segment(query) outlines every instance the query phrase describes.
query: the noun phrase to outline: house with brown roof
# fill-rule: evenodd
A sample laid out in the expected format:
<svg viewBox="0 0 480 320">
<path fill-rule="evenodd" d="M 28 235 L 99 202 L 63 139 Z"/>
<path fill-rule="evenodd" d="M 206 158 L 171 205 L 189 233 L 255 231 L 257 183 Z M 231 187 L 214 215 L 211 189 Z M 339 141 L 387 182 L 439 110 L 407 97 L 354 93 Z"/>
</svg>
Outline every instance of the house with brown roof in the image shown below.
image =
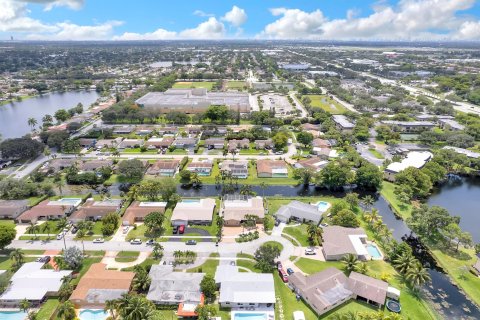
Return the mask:
<svg viewBox="0 0 480 320">
<path fill-rule="evenodd" d="M 148 168 L 147 173 L 147 174 L 168 177 L 173 177 L 177 171 L 179 166 L 179 160 L 159 160 L 156 162 Z"/>
<path fill-rule="evenodd" d="M 49 170 L 53 170 L 56 172 L 61 171 L 72 166 L 77 163 L 77 159 L 53 159 L 43 165 L 40 169 L 41 172 L 48 172 Z"/>
<path fill-rule="evenodd" d="M 35 222 L 39 220 L 43 220 L 58 219 L 62 218 L 67 217 L 71 214 L 82 201 L 82 199 L 78 198 L 63 198 L 58 200 L 45 200 L 41 202 L 37 205 L 27 210 L 17 217 L 16 221 L 19 223 L 26 223 Z"/>
<path fill-rule="evenodd" d="M 320 130 L 320 125 L 318 124 L 303 123 L 300 127 L 304 130 L 318 130 L 316 131 Z"/>
<path fill-rule="evenodd" d="M 83 161 L 79 164 L 78 168 L 80 171 L 87 172 L 93 172 L 103 167 L 108 168 L 112 168 L 113 170 L 113 160 L 106 159 L 104 160 L 97 160 Z"/>
<path fill-rule="evenodd" d="M 261 159 L 263 160 L 257 160 L 256 164 L 257 166 L 257 176 L 260 178 L 281 178 L 288 177 L 288 167 L 285 161 L 279 160 Z"/>
<path fill-rule="evenodd" d="M 128 208 L 122 218 L 123 225 L 132 225 L 136 222 L 144 221 L 145 217 L 152 212 L 159 212 L 164 213 L 166 208 L 167 204 L 166 202 L 154 202 L 134 201 Z"/>
<path fill-rule="evenodd" d="M 367 260 L 369 257 L 368 251 L 366 247 L 367 241 L 367 236 L 365 230 L 361 228 L 347 228 L 339 226 L 329 226 L 324 228 L 322 237 L 323 241 L 322 251 L 326 260 L 340 260 L 348 254 L 352 254 L 361 260 Z"/>
<path fill-rule="evenodd" d="M 223 138 L 208 138 L 210 139 L 206 139 L 204 145 L 209 149 L 223 149 L 225 145 L 225 139 Z"/>
<path fill-rule="evenodd" d="M 113 199 L 98 201 L 96 201 L 92 198 L 88 198 L 82 207 L 70 216 L 69 220 L 76 222 L 84 220 L 93 220 L 95 221 L 100 220 L 106 215 L 113 212 L 118 213 L 120 210 L 123 201 L 120 199 Z"/>
<path fill-rule="evenodd" d="M 100 263 L 96 263 L 91 265 L 88 271 L 83 275 L 69 299 L 78 308 L 96 308 L 103 309 L 106 301 L 120 298 L 125 293 L 129 292 L 135 273 L 115 270 L 106 270 L 106 264 Z"/>
<path fill-rule="evenodd" d="M 307 276 L 300 272 L 296 272 L 289 276 L 289 285 L 319 316 L 347 302 L 351 299 L 358 299 L 374 305 L 380 307 L 385 303 L 388 287 L 388 283 L 368 276 L 353 272 L 348 277 L 341 271 L 333 267 L 331 267 L 320 272 Z"/>
<path fill-rule="evenodd" d="M 257 216 L 257 222 L 262 222 L 265 216 L 265 210 L 263 201 L 263 197 L 252 197 L 240 195 L 229 195 L 224 197 L 222 204 L 220 215 L 223 217 L 225 226 L 239 226 L 242 222 L 246 220 L 246 215 Z"/>
<path fill-rule="evenodd" d="M 211 225 L 216 204 L 215 199 L 209 198 L 205 198 L 203 199 L 186 199 L 181 201 L 177 203 L 173 211 L 171 219 L 171 223 L 173 226 L 186 225 Z"/>
<path fill-rule="evenodd" d="M 169 126 L 167 127 L 161 127 L 156 129 L 156 131 L 162 134 L 176 134 L 178 131 L 178 127 L 173 126 Z"/>
<path fill-rule="evenodd" d="M 250 140 L 245 138 L 241 140 L 233 139 L 228 141 L 228 150 L 231 151 L 239 149 L 248 149 L 250 144 Z"/>
<path fill-rule="evenodd" d="M 0 218 L 3 219 L 16 219 L 21 213 L 25 212 L 28 208 L 28 200 L 0 200 Z"/>
<path fill-rule="evenodd" d="M 317 138 L 312 141 L 312 147 L 323 148 L 331 148 L 331 144 L 328 140 Z"/>
<path fill-rule="evenodd" d="M 312 158 L 301 160 L 294 164 L 295 169 L 296 168 L 301 168 L 310 169 L 314 171 L 314 172 L 318 172 L 319 171 L 328 164 L 328 161 L 323 159 L 319 157 L 312 157 Z"/>
<path fill-rule="evenodd" d="M 266 139 L 268 140 L 255 140 L 254 144 L 256 149 L 272 149 L 274 145 L 272 140 L 270 139 Z"/>
<path fill-rule="evenodd" d="M 187 168 L 186 168 L 188 171 L 197 173 L 200 176 L 210 176 L 211 172 L 213 168 L 213 162 L 210 160 L 204 160 L 202 161 L 194 161 L 188 164 Z"/>
<path fill-rule="evenodd" d="M 145 146 L 149 149 L 164 149 L 169 147 L 173 143 L 174 139 L 173 137 L 165 137 L 161 138 L 151 138 L 145 142 Z"/>
</svg>

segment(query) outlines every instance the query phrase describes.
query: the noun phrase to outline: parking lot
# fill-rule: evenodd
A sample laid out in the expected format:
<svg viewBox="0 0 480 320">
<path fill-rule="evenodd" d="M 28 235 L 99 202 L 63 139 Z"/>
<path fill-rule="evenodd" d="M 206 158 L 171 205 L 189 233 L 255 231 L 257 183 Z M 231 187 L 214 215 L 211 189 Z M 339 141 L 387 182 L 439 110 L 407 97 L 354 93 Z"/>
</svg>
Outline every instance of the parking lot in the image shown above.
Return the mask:
<svg viewBox="0 0 480 320">
<path fill-rule="evenodd" d="M 294 107 L 289 102 L 287 97 L 282 95 L 276 94 L 268 94 L 263 96 L 262 94 L 261 99 L 263 103 L 263 110 L 275 110 L 276 117 L 282 117 L 291 115 L 294 111 Z"/>
</svg>

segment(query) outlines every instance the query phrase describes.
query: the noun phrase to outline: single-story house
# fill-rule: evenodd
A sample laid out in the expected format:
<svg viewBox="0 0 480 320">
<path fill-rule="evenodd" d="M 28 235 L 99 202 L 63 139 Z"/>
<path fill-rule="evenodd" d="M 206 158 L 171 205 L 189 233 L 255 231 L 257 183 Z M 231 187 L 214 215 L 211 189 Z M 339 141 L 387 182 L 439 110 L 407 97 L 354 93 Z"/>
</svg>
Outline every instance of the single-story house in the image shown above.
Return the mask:
<svg viewBox="0 0 480 320">
<path fill-rule="evenodd" d="M 317 138 L 312 141 L 312 147 L 321 148 L 331 148 L 331 144 L 328 140 L 324 139 Z"/>
<path fill-rule="evenodd" d="M 220 170 L 229 173 L 234 177 L 242 179 L 244 179 L 248 178 L 248 161 L 240 161 L 224 160 L 220 165 Z"/>
<path fill-rule="evenodd" d="M 255 140 L 254 144 L 256 149 L 271 149 L 274 147 L 274 143 L 273 142 L 271 139 L 266 139 L 268 140 Z"/>
<path fill-rule="evenodd" d="M 124 139 L 117 147 L 117 149 L 122 150 L 129 148 L 130 149 L 139 148 L 143 145 L 145 141 L 142 139 Z"/>
<path fill-rule="evenodd" d="M 168 148 L 173 143 L 174 139 L 173 137 L 165 137 L 161 138 L 151 138 L 145 142 L 145 146 L 150 149 L 155 149 Z"/>
<path fill-rule="evenodd" d="M 129 292 L 135 273 L 106 269 L 106 265 L 102 263 L 96 263 L 91 265 L 87 272 L 83 275 L 69 299 L 78 308 L 94 308 L 103 309 L 106 301 L 120 298 L 125 293 Z"/>
<path fill-rule="evenodd" d="M 260 159 L 256 161 L 257 167 L 257 176 L 260 178 L 283 178 L 288 177 L 288 166 L 285 161 L 281 160 Z"/>
<path fill-rule="evenodd" d="M 126 125 L 122 126 L 115 126 L 112 128 L 113 132 L 113 134 L 117 135 L 128 134 L 132 133 L 134 131 L 135 127 L 136 126 L 130 125 Z"/>
<path fill-rule="evenodd" d="M 312 157 L 312 158 L 301 160 L 294 164 L 295 169 L 296 168 L 304 168 L 314 170 L 312 171 L 317 172 L 319 171 L 328 164 L 328 161 L 323 159 L 319 157 Z"/>
<path fill-rule="evenodd" d="M 59 219 L 62 218 L 67 217 L 79 206 L 83 199 L 77 198 L 64 198 L 57 200 L 45 200 L 41 202 L 37 205 L 27 210 L 17 217 L 16 221 L 19 223 L 26 223 L 35 222 L 39 220 Z"/>
<path fill-rule="evenodd" d="M 223 138 L 208 138 L 210 139 L 206 139 L 204 144 L 205 146 L 206 147 L 210 149 L 223 149 L 225 145 L 225 139 Z"/>
<path fill-rule="evenodd" d="M 108 167 L 113 169 L 113 160 L 106 159 L 104 160 L 96 160 L 84 161 L 80 162 L 78 167 L 79 171 L 88 172 L 93 172 L 103 167 L 108 168 Z"/>
<path fill-rule="evenodd" d="M 144 136 L 148 135 L 152 133 L 154 129 L 153 127 L 137 127 L 135 130 L 135 134 L 140 136 Z"/>
<path fill-rule="evenodd" d="M 197 139 L 195 138 L 176 138 L 172 144 L 174 146 L 177 148 L 182 149 L 194 148 L 195 147 L 197 143 Z"/>
<path fill-rule="evenodd" d="M 252 307 L 265 309 L 270 307 L 273 312 L 275 301 L 276 301 L 273 275 L 270 273 L 251 273 L 239 272 L 238 267 L 227 265 L 219 265 L 215 274 L 215 281 L 220 288 L 219 303 L 222 307 L 229 308 L 239 308 Z"/>
<path fill-rule="evenodd" d="M 322 148 L 318 147 L 313 147 L 312 150 L 312 154 L 313 154 L 320 158 L 324 160 L 327 160 L 332 157 L 335 157 L 336 153 L 336 151 L 326 147 Z"/>
<path fill-rule="evenodd" d="M 161 134 L 176 134 L 178 131 L 178 127 L 170 126 L 168 127 L 161 127 L 156 129 L 157 132 Z"/>
<path fill-rule="evenodd" d="M 248 149 L 250 144 L 250 140 L 245 138 L 241 140 L 233 139 L 228 141 L 228 151 L 231 151 L 239 149 Z"/>
<path fill-rule="evenodd" d="M 365 230 L 362 228 L 349 228 L 338 226 L 328 226 L 323 229 L 323 236 L 322 234 L 323 242 L 322 250 L 326 260 L 340 260 L 348 254 L 352 254 L 361 260 L 367 260 L 369 256 L 366 246 L 367 242 L 367 236 Z"/>
<path fill-rule="evenodd" d="M 147 169 L 147 174 L 151 175 L 155 175 L 169 177 L 173 177 L 177 171 L 179 166 L 179 160 L 158 160 L 152 165 Z"/>
<path fill-rule="evenodd" d="M 306 131 L 313 130 L 319 131 L 321 128 L 320 124 L 314 124 L 306 123 L 302 123 L 300 127 L 304 130 Z"/>
<path fill-rule="evenodd" d="M 120 211 L 123 200 L 119 199 L 113 199 L 98 201 L 96 201 L 92 198 L 90 198 L 85 201 L 81 208 L 80 208 L 69 217 L 69 220 L 76 222 L 84 220 L 92 220 L 97 221 L 102 219 L 106 215 L 113 212 L 117 213 Z"/>
<path fill-rule="evenodd" d="M 380 307 L 384 304 L 387 295 L 388 283 L 368 276 L 353 272 L 348 277 L 341 271 L 333 267 L 331 267 L 320 272 L 306 276 L 300 272 L 296 272 L 289 276 L 289 285 L 319 316 L 352 299 L 358 299 L 374 305 Z"/>
<path fill-rule="evenodd" d="M 215 199 L 209 198 L 202 199 L 187 199 L 177 203 L 172 213 L 171 222 L 173 226 L 186 225 L 211 225 L 214 211 L 216 204 Z"/>
<path fill-rule="evenodd" d="M 465 126 L 461 124 L 455 120 L 451 119 L 438 119 L 438 122 L 441 128 L 446 129 L 448 129 L 454 131 L 460 131 L 465 129 Z"/>
<path fill-rule="evenodd" d="M 202 303 L 203 297 L 200 287 L 200 283 L 204 277 L 206 273 L 193 273 L 177 272 L 173 270 L 173 266 L 169 265 L 152 265 L 149 274 L 151 281 L 149 291 L 146 298 L 156 304 L 168 305 L 191 304 L 197 305 Z"/>
<path fill-rule="evenodd" d="M 200 134 L 202 131 L 202 126 L 196 125 L 189 125 L 184 128 L 184 129 L 187 134 Z"/>
<path fill-rule="evenodd" d="M 281 206 L 275 215 L 278 220 L 286 223 L 292 219 L 297 221 L 304 222 L 313 222 L 318 225 L 322 219 L 322 212 L 319 211 L 317 207 L 300 201 L 294 200 L 289 203 L 289 204 Z"/>
<path fill-rule="evenodd" d="M 16 219 L 17 217 L 28 209 L 28 200 L 0 200 L 0 218 L 3 219 Z"/>
<path fill-rule="evenodd" d="M 399 162 L 393 162 L 388 165 L 384 172 L 385 179 L 391 181 L 395 181 L 396 174 L 404 170 L 409 167 L 414 167 L 420 170 L 433 156 L 431 152 L 425 151 L 412 151 L 407 154 L 406 158 Z"/>
<path fill-rule="evenodd" d="M 134 201 L 126 210 L 122 218 L 123 225 L 132 225 L 136 222 L 144 221 L 145 217 L 152 212 L 159 212 L 164 213 L 166 209 L 167 202 L 146 202 Z"/>
<path fill-rule="evenodd" d="M 227 196 L 223 198 L 222 205 L 221 216 L 223 216 L 225 226 L 238 226 L 244 221 L 247 215 L 253 215 L 258 217 L 257 223 L 263 221 L 265 214 L 263 199 L 262 197 L 251 197 L 239 195 L 234 196 Z"/>
<path fill-rule="evenodd" d="M 186 169 L 189 171 L 194 172 L 201 176 L 210 176 L 213 166 L 213 162 L 210 160 L 204 160 L 202 161 L 196 161 L 189 163 Z"/>
<path fill-rule="evenodd" d="M 121 143 L 123 139 L 122 137 L 117 137 L 119 138 L 111 139 L 103 139 L 97 140 L 96 145 L 96 149 L 109 148 L 117 148 L 117 146 Z"/>
<path fill-rule="evenodd" d="M 95 147 L 96 145 L 96 141 L 98 140 L 91 138 L 79 138 L 78 141 L 81 147 L 86 148 Z"/>
<path fill-rule="evenodd" d="M 60 288 L 63 282 L 62 278 L 71 275 L 72 271 L 66 270 L 59 271 L 51 269 L 43 269 L 45 263 L 39 262 L 27 262 L 20 267 L 11 278 L 9 286 L 0 297 L 0 304 L 13 306 L 17 306 L 25 299 L 34 304 L 38 304 L 44 299 L 49 296 L 57 296 Z"/>
<path fill-rule="evenodd" d="M 55 172 L 61 171 L 74 165 L 77 163 L 77 159 L 52 159 L 44 164 L 40 169 L 41 172 L 49 172 L 47 171 L 52 170 Z"/>
</svg>

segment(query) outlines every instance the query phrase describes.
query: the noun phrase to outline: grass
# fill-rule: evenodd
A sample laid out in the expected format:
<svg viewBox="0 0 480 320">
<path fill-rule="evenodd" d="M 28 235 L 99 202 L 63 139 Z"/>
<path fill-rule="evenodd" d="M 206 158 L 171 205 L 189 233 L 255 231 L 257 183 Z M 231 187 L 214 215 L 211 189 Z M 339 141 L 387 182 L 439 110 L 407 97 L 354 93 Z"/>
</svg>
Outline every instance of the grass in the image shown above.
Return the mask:
<svg viewBox="0 0 480 320">
<path fill-rule="evenodd" d="M 13 261 L 7 256 L 0 256 L 0 270 L 8 270 L 12 267 Z M 24 260 L 26 262 L 31 262 L 36 260 L 36 258 L 34 257 L 25 257 Z"/>
<path fill-rule="evenodd" d="M 58 234 L 61 230 L 61 229 L 57 227 L 57 221 L 47 221 L 38 226 L 38 231 L 35 233 L 40 234 L 48 234 L 48 233 L 45 228 L 49 227 L 49 231 L 50 235 L 54 235 Z M 34 234 L 31 232 L 27 232 L 27 234 Z"/>
<path fill-rule="evenodd" d="M 188 154 L 186 150 L 184 149 L 176 149 L 172 151 L 168 150 L 167 149 L 167 154 L 174 155 L 186 155 Z"/>
<path fill-rule="evenodd" d="M 282 244 L 276 241 L 268 241 L 263 244 L 265 245 L 270 245 L 276 247 L 280 249 L 280 251 L 283 251 L 283 247 L 284 248 Z"/>
<path fill-rule="evenodd" d="M 57 238 L 53 235 L 49 236 L 42 236 L 28 235 L 24 235 L 19 237 L 19 240 L 40 240 L 44 241 L 53 240 Z"/>
<path fill-rule="evenodd" d="M 328 202 L 332 204 L 339 201 L 342 198 L 338 198 L 331 196 L 323 196 L 321 197 L 277 197 L 279 198 L 273 197 L 269 197 L 267 200 L 268 209 L 269 213 L 274 214 L 278 211 L 279 208 L 283 205 L 289 204 L 291 201 L 295 200 L 307 203 L 315 203 L 319 201 L 324 201 Z"/>
<path fill-rule="evenodd" d="M 183 89 L 196 88 L 205 88 L 209 90 L 212 90 L 212 88 L 215 83 L 215 82 L 202 81 L 200 82 L 176 82 L 173 86 L 173 88 Z"/>
<path fill-rule="evenodd" d="M 141 151 L 141 148 L 127 148 L 123 150 L 120 152 L 123 154 L 137 153 L 148 154 L 156 154 L 159 152 L 156 150 L 149 150 Z"/>
<path fill-rule="evenodd" d="M 153 258 L 147 258 L 146 260 L 139 264 L 137 265 L 140 266 L 141 266 L 147 269 L 149 269 L 152 265 L 157 264 L 159 264 L 160 261 Z M 133 271 L 134 267 L 134 266 L 130 267 L 121 269 L 123 271 Z"/>
<path fill-rule="evenodd" d="M 56 311 L 60 304 L 60 301 L 55 297 L 51 297 L 47 299 L 47 300 L 42 306 L 39 310 L 37 314 L 37 319 L 51 319 Z"/>
<path fill-rule="evenodd" d="M 345 107 L 329 97 L 325 95 L 308 95 L 308 96 L 311 100 L 311 106 L 314 107 L 318 107 L 332 114 L 344 114 L 347 110 Z"/>
<path fill-rule="evenodd" d="M 395 184 L 391 183 L 392 182 L 383 181 L 382 189 L 381 194 L 392 207 L 394 212 L 398 215 L 404 220 L 405 220 L 411 216 L 412 206 L 409 204 L 404 204 L 397 200 L 395 190 Z"/>
<path fill-rule="evenodd" d="M 131 262 L 135 261 L 138 257 L 140 253 L 141 252 L 135 251 L 120 251 L 115 258 L 115 261 L 120 262 Z"/>
<path fill-rule="evenodd" d="M 243 90 L 246 85 L 246 82 L 242 81 L 228 81 L 227 84 L 227 88 L 230 89 Z"/>
<path fill-rule="evenodd" d="M 302 224 L 299 226 L 286 226 L 282 232 L 293 237 L 302 245 L 300 246 L 306 247 L 310 245 L 308 239 L 307 226 L 306 224 Z"/>
<path fill-rule="evenodd" d="M 15 226 L 15 224 L 14 220 L 6 219 L 1 219 L 0 222 L 0 226 Z"/>
<path fill-rule="evenodd" d="M 236 262 L 237 266 L 249 269 L 251 271 L 257 273 L 261 273 L 263 272 L 259 269 L 255 267 L 256 263 L 255 261 L 245 260 L 237 260 Z M 240 272 L 242 272 L 245 270 L 241 270 L 240 268 Z M 238 258 L 238 255 L 237 256 Z"/>
<path fill-rule="evenodd" d="M 370 148 L 368 149 L 369 151 L 375 158 L 380 159 L 384 159 L 384 157 L 379 151 L 374 148 Z"/>
<path fill-rule="evenodd" d="M 217 268 L 219 264 L 219 260 L 213 259 L 207 259 L 203 264 L 197 267 L 193 268 L 187 270 L 187 272 L 192 273 L 201 272 L 214 276 Z"/>
</svg>

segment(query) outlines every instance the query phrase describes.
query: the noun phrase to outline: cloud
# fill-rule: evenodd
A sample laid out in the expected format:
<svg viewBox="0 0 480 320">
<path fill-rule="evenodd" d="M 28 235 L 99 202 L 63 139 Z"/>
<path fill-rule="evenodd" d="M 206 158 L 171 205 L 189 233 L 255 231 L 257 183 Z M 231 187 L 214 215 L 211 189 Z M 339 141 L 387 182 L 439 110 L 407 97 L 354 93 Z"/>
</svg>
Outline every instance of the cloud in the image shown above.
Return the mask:
<svg viewBox="0 0 480 320">
<path fill-rule="evenodd" d="M 388 40 L 425 40 L 458 39 L 469 40 L 480 39 L 479 26 L 479 21 L 459 15 L 461 11 L 469 9 L 475 4 L 475 0 L 401 0 L 395 7 L 381 3 L 373 7 L 373 13 L 365 17 L 358 17 L 358 13 L 349 10 L 345 18 L 328 20 L 319 9 L 312 12 L 307 12 L 297 9 L 275 8 L 271 10 L 272 15 L 281 17 L 266 26 L 257 37 L 283 39 L 350 39 L 361 40 L 365 39 Z"/>
<path fill-rule="evenodd" d="M 245 23 L 247 19 L 247 15 L 244 9 L 242 9 L 234 5 L 231 10 L 231 11 L 227 12 L 221 19 L 221 20 L 229 22 L 229 23 L 238 28 L 239 27 Z"/>
<path fill-rule="evenodd" d="M 25 3 L 8 0 L 0 0 L 0 31 L 3 32 L 32 32 L 30 31 L 43 32 L 53 31 L 57 29 L 53 26 L 45 24 L 38 20 L 28 17 L 28 10 Z"/>
<path fill-rule="evenodd" d="M 225 37 L 226 32 L 224 24 L 219 21 L 214 17 L 210 17 L 207 21 L 200 23 L 197 27 L 190 29 L 186 29 L 180 32 L 179 37 L 186 39 L 220 39 Z"/>
<path fill-rule="evenodd" d="M 196 10 L 193 12 L 193 16 L 194 15 L 201 17 L 213 17 L 214 15 L 214 14 L 203 12 L 205 11 L 200 10 Z"/>
<path fill-rule="evenodd" d="M 45 11 L 49 11 L 55 7 L 65 6 L 70 8 L 73 9 L 78 10 L 82 8 L 84 4 L 84 0 L 18 0 L 16 1 L 27 3 L 32 3 L 41 4 L 45 6 Z"/>
<path fill-rule="evenodd" d="M 119 36 L 117 36 L 113 37 L 113 40 L 122 40 L 126 41 L 135 40 L 163 40 L 174 39 L 177 37 L 177 33 L 172 31 L 165 30 L 160 28 L 153 32 L 149 33 L 143 33 L 145 34 L 127 32 Z"/>
<path fill-rule="evenodd" d="M 70 40 L 75 41 L 98 40 L 108 40 L 112 38 L 114 32 L 114 28 L 123 24 L 121 21 L 108 21 L 104 23 L 96 25 L 78 25 L 73 23 L 65 22 L 55 24 L 56 29 L 55 32 L 47 33 L 36 33 L 30 34 L 26 37 L 31 40 Z"/>
</svg>

